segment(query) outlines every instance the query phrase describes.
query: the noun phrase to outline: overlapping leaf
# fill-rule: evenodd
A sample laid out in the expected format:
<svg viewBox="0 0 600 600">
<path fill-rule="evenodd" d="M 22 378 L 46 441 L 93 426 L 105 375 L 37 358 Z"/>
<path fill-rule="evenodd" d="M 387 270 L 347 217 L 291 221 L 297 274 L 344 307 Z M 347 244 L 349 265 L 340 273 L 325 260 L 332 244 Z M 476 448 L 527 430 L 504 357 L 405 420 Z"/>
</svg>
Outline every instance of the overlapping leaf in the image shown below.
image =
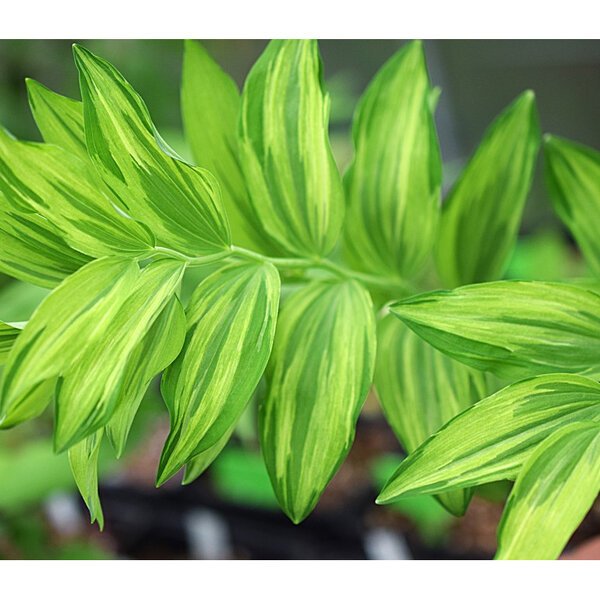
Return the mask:
<svg viewBox="0 0 600 600">
<path fill-rule="evenodd" d="M 321 256 L 330 252 L 338 237 L 344 214 L 344 202 L 341 181 L 330 148 L 328 135 L 329 99 L 323 91 L 321 65 L 317 44 L 315 40 L 273 40 L 269 44 L 248 75 L 242 95 L 239 150 L 241 163 L 253 211 L 264 234 L 286 254 L 313 256 Z"/>
<path fill-rule="evenodd" d="M 11 349 L 25 324 L 23 323 L 7 323 L 0 321 L 0 365 L 4 364 Z"/>
<path fill-rule="evenodd" d="M 120 301 L 111 319 L 102 322 L 102 330 L 91 344 L 87 339 L 83 344 L 84 350 L 75 363 L 65 365 L 61 373 L 56 393 L 55 446 L 59 451 L 67 448 L 82 440 L 109 421 L 120 399 L 127 401 L 127 397 L 121 398 L 123 392 L 131 382 L 126 380 L 131 358 L 139 359 L 138 349 L 167 305 L 171 302 L 183 274 L 184 266 L 181 262 L 168 259 L 153 262 L 136 274 L 135 280 Z M 166 349 L 170 359 L 174 352 L 168 345 Z"/>
<path fill-rule="evenodd" d="M 377 74 L 362 98 L 354 118 L 353 133 L 355 152 L 354 162 L 345 177 L 348 202 L 345 230 L 345 249 L 350 262 L 361 270 L 404 276 L 412 275 L 421 265 L 433 246 L 439 217 L 441 180 L 441 159 L 430 101 L 431 89 L 422 44 L 417 41 L 407 45 L 389 60 Z"/>
<path fill-rule="evenodd" d="M 0 392 L 0 425 L 7 428 L 37 415 L 46 407 L 52 396 L 56 379 L 66 368 L 82 356 L 86 348 L 95 346 L 105 333 L 108 324 L 112 322 L 137 278 L 138 268 L 134 261 L 115 257 L 107 257 L 89 263 L 63 281 L 40 305 L 16 341 L 8 357 Z"/>
<path fill-rule="evenodd" d="M 573 533 L 590 509 L 600 492 L 600 423 L 575 423 L 557 430 L 539 445 L 523 466 L 507 502 L 498 533 L 499 542 L 497 559 L 553 560 L 557 558 Z"/>
<path fill-rule="evenodd" d="M 124 381 L 113 415 L 105 430 L 108 438 L 116 450 L 117 457 L 122 456 L 131 426 L 139 407 L 152 379 L 173 362 L 181 350 L 185 338 L 186 324 L 184 311 L 178 299 L 174 297 L 167 305 L 128 360 Z"/>
<path fill-rule="evenodd" d="M 233 427 L 228 431 L 222 435 L 220 439 L 207 449 L 194 456 L 186 465 L 182 484 L 186 485 L 191 483 L 204 473 L 205 471 L 221 452 L 233 434 L 235 427 Z"/>
<path fill-rule="evenodd" d="M 265 369 L 272 347 L 279 300 L 280 283 L 277 271 L 272 265 L 265 263 L 244 263 L 223 268 L 206 278 L 198 287 L 191 300 L 187 310 L 188 330 L 183 352 L 165 373 L 162 384 L 162 391 L 171 416 L 171 431 L 162 454 L 157 481 L 161 483 L 170 477 L 192 458 L 219 443 L 236 422 L 245 408 Z"/>
<path fill-rule="evenodd" d="M 71 448 L 68 453 L 69 462 L 74 479 L 81 495 L 90 513 L 91 523 L 97 522 L 101 531 L 104 526 L 104 520 L 103 513 L 98 493 L 98 465 L 99 453 L 104 430 L 100 429 Z"/>
<path fill-rule="evenodd" d="M 505 479 L 514 479 L 537 446 L 553 432 L 573 423 L 588 421 L 600 422 L 600 384 L 586 377 L 567 374 L 552 374 L 539 376 L 510 385 L 476 404 L 453 419 L 400 464 L 399 468 L 386 484 L 378 499 L 378 503 L 391 502 L 401 496 L 440 493 L 451 489 L 472 486 Z"/>
<path fill-rule="evenodd" d="M 449 292 L 434 292 L 412 297 L 392 306 L 391 311 L 423 338 L 441 351 L 466 364 L 512 380 L 541 373 L 566 372 L 594 375 L 600 372 L 600 296 L 582 287 L 558 283 L 506 281 L 466 286 Z"/>
<path fill-rule="evenodd" d="M 260 408 L 260 434 L 262 450 L 270 477 L 281 507 L 295 524 L 302 521 L 314 507 L 323 491 L 347 454 L 354 438 L 355 424 L 371 382 L 375 356 L 375 323 L 371 300 L 367 292 L 354 281 L 322 282 L 316 281 L 301 289 L 287 299 L 280 315 L 271 364 L 268 371 L 268 393 Z"/>
<path fill-rule="evenodd" d="M 0 128 L 0 190 L 8 203 L 21 212 L 39 214 L 55 226 L 70 246 L 83 253 L 98 257 L 114 254 L 135 253 L 141 254 L 154 246 L 154 238 L 148 230 L 136 222 L 117 213 L 107 197 L 103 195 L 90 171 L 90 166 L 81 159 L 57 146 L 17 141 Z"/>
<path fill-rule="evenodd" d="M 74 46 L 75 60 L 79 72 L 81 92 L 83 101 L 86 141 L 89 153 L 104 181 L 113 194 L 113 199 L 130 216 L 147 224 L 162 244 L 188 254 L 211 254 L 225 249 L 230 243 L 229 227 L 223 209 L 218 182 L 208 171 L 185 163 L 165 144 L 156 131 L 143 100 L 112 65 L 79 46 Z"/>
<path fill-rule="evenodd" d="M 388 315 L 378 323 L 378 336 L 375 384 L 386 418 L 404 447 L 409 453 L 414 451 L 429 437 L 456 415 L 488 395 L 489 382 L 483 373 L 451 359 L 428 344 L 392 315 Z M 472 495 L 471 490 L 462 489 L 446 492 L 438 497 L 440 501 L 451 513 L 460 515 L 464 513 Z"/>
<path fill-rule="evenodd" d="M 237 142 L 237 131 L 240 108 L 240 94 L 236 84 L 221 68 L 199 43 L 189 40 L 185 44 L 182 79 L 181 100 L 184 129 L 195 160 L 198 165 L 211 171 L 218 179 L 231 228 L 233 241 L 246 247 L 257 246 L 258 238 L 257 231 L 252 225 L 253 216 L 248 205 L 246 188 L 239 161 Z"/>
<path fill-rule="evenodd" d="M 501 277 L 515 244 L 522 212 L 531 184 L 540 139 L 540 135 L 533 92 L 527 91 L 522 94 L 498 117 L 486 132 L 482 141 L 447 198 L 443 207 L 436 253 L 438 271 L 447 286 L 452 287 L 497 279 Z"/>
<path fill-rule="evenodd" d="M 18 279 L 43 287 L 52 288 L 56 286 L 64 279 L 92 259 L 70 247 L 61 236 L 59 231 L 46 219 L 37 214 L 17 211 L 8 203 L 0 191 L 0 271 Z"/>
<path fill-rule="evenodd" d="M 598 238 L 600 223 L 600 153 L 585 146 L 552 136 L 545 136 L 544 147 L 546 182 L 555 210 L 573 234 L 587 261 L 597 274 L 600 274 L 600 242 Z"/>
<path fill-rule="evenodd" d="M 89 159 L 85 142 L 83 107 L 81 102 L 55 93 L 35 80 L 27 79 L 26 81 L 30 107 L 37 126 L 45 142 L 59 146 L 86 161 Z"/>
</svg>

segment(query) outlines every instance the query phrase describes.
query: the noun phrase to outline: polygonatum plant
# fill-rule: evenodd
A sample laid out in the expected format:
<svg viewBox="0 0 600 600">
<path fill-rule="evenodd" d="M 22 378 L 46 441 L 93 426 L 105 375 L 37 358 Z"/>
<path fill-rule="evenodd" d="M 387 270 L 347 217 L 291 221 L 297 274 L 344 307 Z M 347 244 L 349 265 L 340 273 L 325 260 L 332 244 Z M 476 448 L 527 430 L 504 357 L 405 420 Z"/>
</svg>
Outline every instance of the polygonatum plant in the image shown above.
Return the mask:
<svg viewBox="0 0 600 600">
<path fill-rule="evenodd" d="M 354 158 L 342 178 L 333 156 L 328 131 L 330 106 L 317 43 L 308 39 L 271 41 L 248 75 L 242 91 L 197 42 L 185 43 L 181 107 L 193 164 L 179 156 L 160 136 L 141 97 L 113 65 L 75 44 L 74 50 L 82 101 L 67 98 L 27 79 L 30 107 L 44 143 L 22 142 L 0 127 L 0 272 L 52 290 L 26 323 L 0 323 L 0 428 L 13 427 L 54 407 L 54 450 L 68 453 L 73 475 L 94 521 L 104 524 L 98 492 L 98 454 L 105 438 L 120 457 L 147 387 L 159 375 L 171 426 L 158 467 L 158 486 L 185 468 L 184 484 L 200 476 L 226 445 L 253 396 L 258 398 L 259 435 L 264 460 L 280 506 L 295 524 L 308 516 L 350 450 L 358 417 L 370 389 L 376 390 L 385 416 L 408 455 L 382 490 L 378 503 L 392 502 L 403 495 L 432 494 L 453 514 L 463 515 L 478 484 L 515 479 L 499 531 L 498 558 L 552 558 L 558 555 L 598 494 L 600 467 L 600 298 L 595 280 L 574 283 L 501 281 L 514 248 L 541 141 L 533 92 L 525 91 L 495 119 L 442 204 L 442 164 L 434 118 L 439 92 L 430 82 L 422 43 L 407 43 L 381 68 L 360 99 L 353 122 Z M 600 154 L 557 137 L 544 138 L 547 183 L 554 206 L 597 274 L 600 263 Z M 181 301 L 182 280 L 195 268 L 204 273 L 186 306 Z M 432 281 L 452 291 L 425 291 Z"/>
</svg>

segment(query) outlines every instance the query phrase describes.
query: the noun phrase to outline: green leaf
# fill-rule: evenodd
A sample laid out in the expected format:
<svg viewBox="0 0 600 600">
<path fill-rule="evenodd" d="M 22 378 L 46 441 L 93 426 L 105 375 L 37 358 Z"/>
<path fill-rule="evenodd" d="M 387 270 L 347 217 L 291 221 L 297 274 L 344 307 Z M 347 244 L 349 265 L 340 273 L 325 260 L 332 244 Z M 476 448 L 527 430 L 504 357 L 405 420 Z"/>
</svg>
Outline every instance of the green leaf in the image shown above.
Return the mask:
<svg viewBox="0 0 600 600">
<path fill-rule="evenodd" d="M 234 242 L 245 247 L 261 247 L 257 232 L 252 226 L 252 216 L 247 198 L 247 193 L 239 161 L 238 151 L 237 129 L 241 102 L 238 87 L 231 77 L 223 71 L 201 44 L 186 39 L 185 46 L 182 77 L 181 100 L 183 122 L 187 140 L 190 145 L 196 163 L 212 172 L 217 178 L 221 187 L 224 203 L 232 231 L 232 237 Z"/>
<path fill-rule="evenodd" d="M 187 309 L 188 329 L 183 351 L 165 373 L 162 382 L 162 391 L 171 416 L 171 430 L 161 457 L 157 479 L 158 486 L 175 474 L 186 462 L 218 443 L 240 417 L 261 377 L 271 352 L 279 302 L 280 282 L 277 270 L 269 263 L 245 263 L 226 267 L 210 275 L 198 286 Z"/>
<path fill-rule="evenodd" d="M 37 126 L 45 142 L 59 146 L 64 149 L 84 160 L 89 160 L 85 140 L 83 112 L 83 106 L 81 102 L 55 93 L 37 81 L 27 78 L 26 82 L 30 107 Z"/>
<path fill-rule="evenodd" d="M 523 466 L 507 502 L 498 531 L 499 546 L 496 558 L 518 560 L 552 560 L 558 557 L 571 536 L 592 506 L 600 491 L 600 423 L 575 423 L 556 431 L 540 444 Z"/>
<path fill-rule="evenodd" d="M 432 92 L 421 42 L 413 42 L 406 45 L 387 62 L 377 74 L 362 97 L 354 118 L 353 135 L 355 150 L 354 162 L 345 177 L 348 206 L 345 228 L 345 249 L 349 262 L 358 269 L 377 273 L 410 276 L 420 268 L 432 249 L 436 234 L 440 209 L 441 171 L 441 159 L 431 104 Z"/>
<path fill-rule="evenodd" d="M 443 207 L 436 253 L 438 271 L 446 285 L 450 287 L 498 279 L 502 276 L 516 241 L 523 208 L 531 185 L 540 138 L 540 133 L 533 92 L 527 90 L 502 112 L 485 133 L 483 139 L 448 196 Z"/>
<path fill-rule="evenodd" d="M 386 419 L 407 452 L 413 452 L 434 433 L 452 418 L 488 394 L 488 383 L 484 374 L 451 359 L 428 344 L 392 315 L 388 315 L 379 322 L 375 384 Z M 472 490 L 463 489 L 446 492 L 437 499 L 454 515 L 463 515 L 472 496 Z"/>
<path fill-rule="evenodd" d="M 244 173 L 253 212 L 264 235 L 276 245 L 282 253 L 294 255 L 323 256 L 331 251 L 338 237 L 344 214 L 344 201 L 341 181 L 331 150 L 328 137 L 329 99 L 323 90 L 321 61 L 316 40 L 272 40 L 248 75 L 243 91 L 239 137 L 240 162 Z"/>
<path fill-rule="evenodd" d="M 131 86 L 111 64 L 76 45 L 74 49 L 75 61 L 79 71 L 81 92 L 83 101 L 86 141 L 89 153 L 101 176 L 112 193 L 113 199 L 127 214 L 149 226 L 163 245 L 188 254 L 211 254 L 223 249 L 230 244 L 229 226 L 223 210 L 218 182 L 208 171 L 187 164 L 170 149 L 156 131 L 144 102 Z"/>
<path fill-rule="evenodd" d="M 544 139 L 545 180 L 554 208 L 561 219 L 573 234 L 587 261 L 596 274 L 600 274 L 600 244 L 597 234 L 600 223 L 600 153 L 590 148 L 548 134 Z"/>
<path fill-rule="evenodd" d="M 9 353 L 25 324 L 26 323 L 7 323 L 0 321 L 0 365 L 4 364 Z"/>
<path fill-rule="evenodd" d="M 56 378 L 70 365 L 79 360 L 87 346 L 92 348 L 105 333 L 107 324 L 111 323 L 136 280 L 138 269 L 133 260 L 111 257 L 99 259 L 88 264 L 66 279 L 46 297 L 36 310 L 13 346 L 7 360 L 0 392 L 0 426 L 4 428 L 12 426 L 35 416 L 42 412 L 52 398 Z"/>
<path fill-rule="evenodd" d="M 268 370 L 268 394 L 260 406 L 259 421 L 261 446 L 269 474 L 280 505 L 294 523 L 299 523 L 312 511 L 324 489 L 346 456 L 353 441 L 356 421 L 372 380 L 376 341 L 375 321 L 371 299 L 366 291 L 355 281 L 332 282 L 316 281 L 287 298 L 280 315 L 271 364 Z"/>
<path fill-rule="evenodd" d="M 587 421 L 600 421 L 600 384 L 588 378 L 569 374 L 552 374 L 539 376 L 510 385 L 476 404 L 453 419 L 404 460 L 385 486 L 377 500 L 381 504 L 392 502 L 399 497 L 435 493 L 507 479 L 514 479 L 535 448 L 553 432 L 571 423 Z"/>
<path fill-rule="evenodd" d="M 23 213 L 15 210 L 6 200 L 0 191 L 0 271 L 18 279 L 47 288 L 54 288 L 64 279 L 92 259 L 87 256 L 72 249 L 62 238 L 59 231 L 45 217 L 32 213 Z"/>
<path fill-rule="evenodd" d="M 71 448 L 68 453 L 69 461 L 72 473 L 80 493 L 90 513 L 91 523 L 98 522 L 99 529 L 102 530 L 104 526 L 104 520 L 103 513 L 98 493 L 98 465 L 99 453 L 104 430 L 100 429 Z"/>
<path fill-rule="evenodd" d="M 558 558 L 573 533 L 591 508 L 600 493 L 600 423 L 574 423 L 555 432 L 541 443 L 525 464 L 517 479 L 507 503 L 498 530 L 499 545 L 496 559 L 527 560 L 552 560 Z"/>
<path fill-rule="evenodd" d="M 122 390 L 112 417 L 105 429 L 108 438 L 115 449 L 118 458 L 123 454 L 130 429 L 141 402 L 153 378 L 173 362 L 181 350 L 185 339 L 186 324 L 184 310 L 178 298 L 174 297 L 165 307 L 150 329 L 129 359 Z"/>
<path fill-rule="evenodd" d="M 66 366 L 61 373 L 56 392 L 56 421 L 54 434 L 55 448 L 59 451 L 69 448 L 108 423 L 127 385 L 126 377 L 131 359 L 140 359 L 136 353 L 139 345 L 143 343 L 148 333 L 165 308 L 171 301 L 180 283 L 185 266 L 179 261 L 168 259 L 153 262 L 139 272 L 127 293 L 114 301 L 119 306 L 110 319 L 103 320 L 102 329 L 94 340 L 86 340 L 85 349 L 75 362 Z"/>
<path fill-rule="evenodd" d="M 37 213 L 46 219 L 60 231 L 62 236 L 69 245 L 79 251 L 89 255 L 99 257 L 112 254 L 143 253 L 154 246 L 153 236 L 145 227 L 119 214 L 103 194 L 91 172 L 91 165 L 57 146 L 45 144 L 18 141 L 0 128 L 0 189 L 9 204 L 16 210 L 27 213 Z"/>
<path fill-rule="evenodd" d="M 434 347 L 459 361 L 476 368 L 489 371 L 508 379 L 516 379 L 542 373 L 563 372 L 579 373 L 592 376 L 600 373 L 600 296 L 582 287 L 559 283 L 507 281 L 472 285 L 453 290 L 427 293 L 404 300 L 392 306 L 391 311 Z"/>
<path fill-rule="evenodd" d="M 210 465 L 216 459 L 227 444 L 231 437 L 235 429 L 235 424 L 216 442 L 212 446 L 196 455 L 186 464 L 182 484 L 186 485 L 191 483 L 203 474 Z"/>
</svg>

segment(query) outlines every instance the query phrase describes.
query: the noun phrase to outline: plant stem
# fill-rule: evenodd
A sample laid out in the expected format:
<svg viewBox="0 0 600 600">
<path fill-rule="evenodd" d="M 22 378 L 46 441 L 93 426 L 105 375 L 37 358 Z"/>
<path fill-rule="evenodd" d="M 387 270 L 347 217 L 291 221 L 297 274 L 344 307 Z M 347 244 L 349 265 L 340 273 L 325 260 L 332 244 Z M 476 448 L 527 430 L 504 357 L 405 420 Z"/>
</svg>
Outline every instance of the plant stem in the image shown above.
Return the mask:
<svg viewBox="0 0 600 600">
<path fill-rule="evenodd" d="M 320 270 L 329 272 L 345 279 L 352 279 L 360 282 L 369 287 L 385 290 L 393 294 L 406 295 L 416 293 L 416 289 L 409 283 L 399 278 L 385 277 L 354 271 L 327 259 L 317 258 L 289 258 L 271 257 L 243 248 L 232 245 L 229 249 L 211 255 L 195 257 L 186 255 L 173 249 L 161 247 L 155 247 L 151 256 L 168 256 L 185 262 L 190 266 L 197 266 L 210 264 L 230 258 L 245 258 L 263 262 L 268 262 L 280 269 Z"/>
</svg>

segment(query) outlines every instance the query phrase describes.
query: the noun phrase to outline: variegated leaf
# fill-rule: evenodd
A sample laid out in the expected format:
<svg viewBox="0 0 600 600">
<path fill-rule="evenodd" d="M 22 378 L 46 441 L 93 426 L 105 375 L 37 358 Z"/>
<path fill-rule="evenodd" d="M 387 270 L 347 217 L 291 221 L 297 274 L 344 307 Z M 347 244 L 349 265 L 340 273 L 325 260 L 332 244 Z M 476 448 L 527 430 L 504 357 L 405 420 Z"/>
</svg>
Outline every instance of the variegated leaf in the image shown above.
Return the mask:
<svg viewBox="0 0 600 600">
<path fill-rule="evenodd" d="M 226 267 L 210 275 L 197 288 L 187 309 L 188 330 L 183 351 L 163 376 L 162 389 L 171 417 L 171 430 L 161 457 L 157 481 L 160 485 L 177 472 L 186 462 L 217 444 L 236 422 L 245 408 L 265 369 L 272 347 L 279 300 L 280 282 L 277 270 L 269 263 L 244 263 Z"/>
<path fill-rule="evenodd" d="M 573 533 L 590 509 L 600 493 L 600 423 L 574 423 L 556 431 L 541 443 L 525 463 L 509 496 L 498 531 L 499 546 L 496 559 L 531 560 L 552 560 L 557 558 Z"/>
<path fill-rule="evenodd" d="M 540 142 L 540 133 L 533 92 L 527 90 L 502 112 L 485 133 L 480 145 L 469 161 L 444 203 L 436 251 L 437 267 L 444 284 L 450 287 L 499 279 L 503 274 L 508 260 L 515 244 L 524 205 L 532 182 L 536 158 Z"/>
<path fill-rule="evenodd" d="M 212 254 L 225 249 L 230 243 L 229 227 L 223 209 L 218 181 L 207 171 L 187 164 L 170 149 L 156 131 L 143 100 L 113 66 L 80 46 L 74 46 L 75 63 L 79 71 L 81 92 L 83 101 L 86 142 L 91 157 L 106 185 L 112 192 L 114 201 L 130 216 L 147 224 L 152 230 L 161 244 L 188 254 Z"/>
<path fill-rule="evenodd" d="M 60 231 L 62 236 L 69 245 L 79 251 L 95 257 L 127 253 L 142 254 L 154 246 L 154 238 L 147 229 L 134 221 L 117 213 L 107 197 L 103 195 L 90 171 L 90 165 L 58 146 L 18 141 L 0 128 L 0 190 L 9 204 L 16 210 L 27 213 L 37 213 L 46 219 Z"/>
<path fill-rule="evenodd" d="M 29 102 L 32 114 L 43 139 L 47 143 L 57 145 L 84 160 L 89 160 L 85 140 L 83 112 L 83 106 L 81 102 L 61 95 L 52 91 L 37 81 L 28 78 L 26 80 Z"/>
<path fill-rule="evenodd" d="M 353 441 L 356 422 L 372 380 L 375 355 L 375 322 L 372 304 L 368 293 L 354 281 L 330 282 L 316 281 L 298 291 L 286 300 L 280 315 L 271 364 L 268 370 L 268 393 L 260 408 L 260 435 L 262 450 L 270 477 L 280 505 L 294 523 L 299 523 L 312 511 L 323 491 L 347 454 Z"/>
<path fill-rule="evenodd" d="M 116 451 L 117 457 L 122 456 L 130 429 L 141 402 L 153 378 L 161 372 L 173 362 L 181 350 L 185 338 L 186 324 L 184 310 L 178 298 L 174 297 L 165 307 L 160 315 L 128 360 L 127 370 L 124 376 L 124 384 L 113 415 L 105 428 L 107 436 Z"/>
<path fill-rule="evenodd" d="M 43 287 L 52 288 L 92 259 L 85 255 L 74 250 L 64 241 L 56 227 L 39 215 L 32 213 L 23 213 L 16 210 L 8 203 L 0 191 L 0 271 L 18 279 Z"/>
<path fill-rule="evenodd" d="M 444 353 L 466 364 L 482 370 L 488 370 L 506 379 L 516 379 L 542 373 L 563 372 L 579 373 L 592 376 L 600 373 L 600 295 L 579 286 L 557 283 L 505 281 L 466 286 L 452 291 L 432 292 L 409 298 L 393 305 L 390 310 L 424 339 Z"/>
<path fill-rule="evenodd" d="M 232 238 L 235 243 L 245 247 L 269 250 L 268 246 L 252 224 L 254 217 L 248 203 L 247 192 L 239 161 L 237 130 L 241 102 L 238 87 L 231 77 L 223 71 L 202 45 L 192 40 L 186 40 L 185 46 L 182 75 L 181 101 L 183 122 L 186 136 L 196 163 L 212 172 L 218 179 L 223 195 L 223 199 L 232 232 Z"/>
<path fill-rule="evenodd" d="M 385 274 L 408 276 L 413 275 L 422 265 L 432 248 L 437 230 L 440 207 L 441 175 L 441 159 L 431 104 L 432 92 L 421 42 L 411 42 L 394 55 L 377 74 L 362 97 L 354 118 L 353 131 L 355 155 L 352 165 L 345 177 L 348 205 L 344 240 L 346 254 L 351 264 L 361 270 Z"/>
<path fill-rule="evenodd" d="M 137 278 L 138 268 L 133 260 L 111 257 L 94 260 L 66 279 L 46 297 L 36 310 L 13 346 L 7 360 L 0 392 L 0 427 L 10 427 L 35 416 L 42 412 L 51 399 L 57 377 L 69 366 L 80 359 L 87 347 L 93 347 L 102 338 Z"/>
<path fill-rule="evenodd" d="M 98 493 L 98 465 L 99 453 L 104 430 L 100 429 L 83 440 L 71 448 L 68 452 L 69 464 L 78 489 L 90 513 L 91 523 L 98 522 L 99 529 L 102 530 L 104 526 L 104 517 Z"/>
<path fill-rule="evenodd" d="M 488 395 L 488 382 L 485 374 L 451 359 L 421 339 L 405 325 L 392 315 L 388 315 L 378 323 L 377 357 L 375 375 L 375 386 L 387 420 L 407 452 L 413 452 L 434 433 L 455 416 Z M 437 498 L 454 515 L 463 515 L 473 494 L 469 488 L 445 492 Z"/>
<path fill-rule="evenodd" d="M 544 139 L 545 175 L 546 183 L 556 212 L 573 234 L 587 261 L 596 274 L 600 274 L 600 243 L 597 232 L 600 225 L 600 153 L 588 147 L 559 138 L 547 135 Z"/>
<path fill-rule="evenodd" d="M 338 237 L 344 214 L 344 201 L 341 181 L 331 150 L 328 137 L 329 99 L 323 90 L 320 58 L 316 40 L 272 40 L 248 75 L 243 91 L 239 137 L 240 158 L 253 212 L 264 234 L 285 254 L 313 256 L 323 256 L 331 251 Z"/>
<path fill-rule="evenodd" d="M 385 486 L 377 500 L 381 504 L 392 502 L 401 496 L 438 493 L 457 488 L 461 488 L 506 479 L 514 479 L 537 446 L 553 432 L 573 423 L 593 420 L 600 423 L 600 384 L 586 377 L 567 374 L 552 374 L 539 376 L 510 385 L 476 404 L 453 419 L 404 460 Z"/>
<path fill-rule="evenodd" d="M 136 358 L 136 351 L 164 309 L 171 301 L 179 285 L 185 268 L 182 262 L 167 259 L 151 263 L 138 273 L 130 288 L 124 296 L 110 321 L 106 321 L 94 341 L 85 340 L 84 349 L 76 362 L 67 365 L 61 372 L 56 392 L 56 412 L 54 436 L 55 447 L 59 452 L 72 446 L 108 423 L 124 391 L 128 391 L 126 378 L 131 358 Z"/>
<path fill-rule="evenodd" d="M 0 321 L 0 365 L 4 364 L 9 353 L 25 324 L 26 323 L 7 323 Z"/>
<path fill-rule="evenodd" d="M 230 439 L 235 429 L 234 425 L 217 441 L 210 447 L 193 457 L 186 465 L 182 484 L 186 485 L 191 483 L 203 474 L 206 470 L 217 457 L 225 447 L 227 443 Z"/>
</svg>

